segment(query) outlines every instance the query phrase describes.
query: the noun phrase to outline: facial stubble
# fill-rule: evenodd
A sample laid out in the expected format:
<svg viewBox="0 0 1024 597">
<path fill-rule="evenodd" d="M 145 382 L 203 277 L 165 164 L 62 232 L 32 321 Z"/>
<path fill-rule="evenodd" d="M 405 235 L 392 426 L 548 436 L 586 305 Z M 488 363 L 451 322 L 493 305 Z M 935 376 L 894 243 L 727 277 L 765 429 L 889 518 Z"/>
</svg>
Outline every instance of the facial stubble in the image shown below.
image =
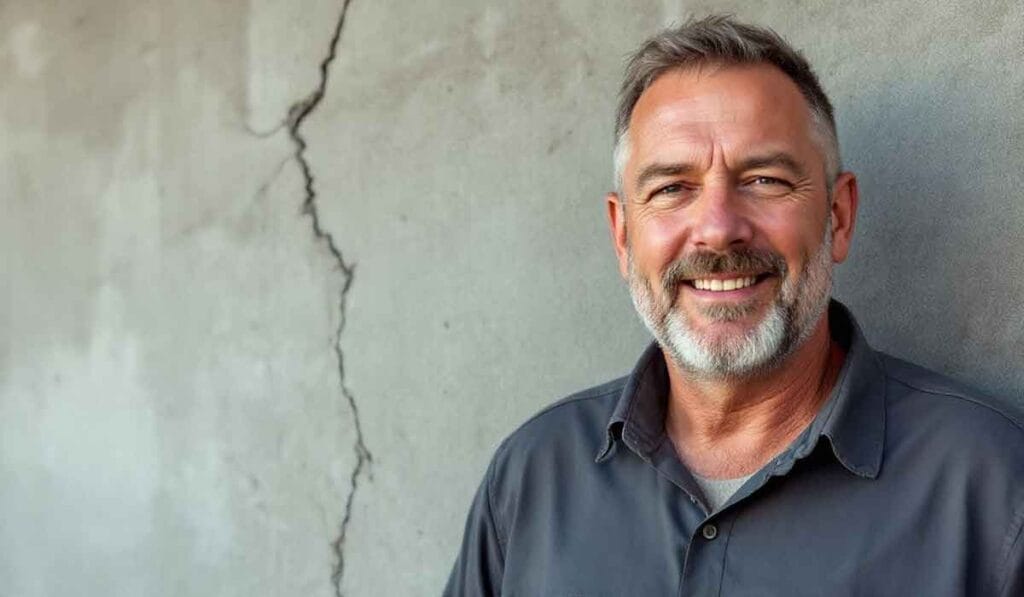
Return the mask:
<svg viewBox="0 0 1024 597">
<path fill-rule="evenodd" d="M 650 281 L 636 270 L 631 249 L 627 244 L 630 294 L 639 315 L 658 343 L 680 369 L 692 375 L 707 379 L 746 378 L 774 370 L 809 337 L 828 305 L 832 285 L 831 224 L 830 219 L 825 222 L 823 239 L 815 253 L 805 260 L 799 276 L 790 280 L 784 258 L 776 252 L 745 249 L 726 254 L 700 253 L 682 257 L 668 267 L 661 280 L 662 300 L 655 298 Z M 685 311 L 677 305 L 680 285 L 703 274 L 753 271 L 769 271 L 783 281 L 762 319 L 746 332 L 722 338 L 713 338 L 700 333 Z M 734 322 L 750 317 L 761 306 L 753 301 L 748 303 L 711 305 L 702 309 L 701 316 L 714 322 Z"/>
</svg>

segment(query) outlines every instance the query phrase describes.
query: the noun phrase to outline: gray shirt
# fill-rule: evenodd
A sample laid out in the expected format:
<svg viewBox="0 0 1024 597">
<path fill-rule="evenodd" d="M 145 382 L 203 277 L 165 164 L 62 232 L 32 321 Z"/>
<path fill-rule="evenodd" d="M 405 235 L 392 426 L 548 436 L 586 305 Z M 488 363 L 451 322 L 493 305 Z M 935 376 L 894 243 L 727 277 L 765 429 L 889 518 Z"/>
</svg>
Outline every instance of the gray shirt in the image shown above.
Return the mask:
<svg viewBox="0 0 1024 597">
<path fill-rule="evenodd" d="M 756 473 L 717 512 L 710 512 L 692 476 L 678 458 L 663 429 L 668 387 L 664 360 L 657 346 L 649 346 L 630 375 L 559 401 L 524 424 L 499 446 L 473 502 L 460 551 L 444 594 L 450 596 L 821 596 L 1024 596 L 1024 432 L 1017 423 L 974 392 L 940 375 L 872 350 L 846 308 L 834 302 L 830 309 L 831 334 L 847 347 L 847 356 L 834 390 L 812 423 L 782 454 Z"/>
</svg>

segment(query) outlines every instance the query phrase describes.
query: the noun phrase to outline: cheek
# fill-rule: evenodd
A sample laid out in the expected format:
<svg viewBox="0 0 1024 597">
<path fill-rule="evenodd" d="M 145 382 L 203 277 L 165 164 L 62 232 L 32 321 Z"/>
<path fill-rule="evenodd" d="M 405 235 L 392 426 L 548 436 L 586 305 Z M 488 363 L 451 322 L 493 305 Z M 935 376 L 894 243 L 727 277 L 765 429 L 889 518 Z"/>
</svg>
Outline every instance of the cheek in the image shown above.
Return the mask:
<svg viewBox="0 0 1024 597">
<path fill-rule="evenodd" d="M 815 252 L 825 235 L 825 219 L 823 214 L 819 220 L 814 214 L 809 214 L 805 211 L 791 210 L 779 210 L 763 214 L 756 220 L 756 227 L 761 234 L 769 243 L 772 248 L 786 257 L 788 262 L 794 259 L 802 260 Z"/>
<path fill-rule="evenodd" d="M 638 260 L 662 270 L 678 256 L 683 245 L 683 228 L 677 218 L 664 215 L 642 218 L 638 218 L 630 235 L 634 251 Z"/>
</svg>

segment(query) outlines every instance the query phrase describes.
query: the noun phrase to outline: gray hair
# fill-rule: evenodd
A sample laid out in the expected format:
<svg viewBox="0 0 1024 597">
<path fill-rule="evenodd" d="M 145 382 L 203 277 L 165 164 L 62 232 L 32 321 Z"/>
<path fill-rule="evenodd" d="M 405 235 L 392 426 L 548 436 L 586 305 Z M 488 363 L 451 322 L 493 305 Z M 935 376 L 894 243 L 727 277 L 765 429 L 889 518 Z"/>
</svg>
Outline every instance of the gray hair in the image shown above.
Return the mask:
<svg viewBox="0 0 1024 597">
<path fill-rule="evenodd" d="M 733 66 L 767 64 L 777 67 L 794 82 L 808 103 L 815 132 L 824 155 L 826 183 L 829 191 L 841 168 L 840 156 L 833 109 L 816 76 L 804 56 L 772 30 L 739 22 L 730 16 L 714 15 L 663 31 L 647 40 L 629 60 L 620 93 L 615 125 L 614 172 L 616 186 L 620 193 L 624 192 L 622 176 L 629 153 L 628 128 L 633 109 L 643 92 L 660 76 L 670 70 L 687 69 L 707 65 Z"/>
</svg>

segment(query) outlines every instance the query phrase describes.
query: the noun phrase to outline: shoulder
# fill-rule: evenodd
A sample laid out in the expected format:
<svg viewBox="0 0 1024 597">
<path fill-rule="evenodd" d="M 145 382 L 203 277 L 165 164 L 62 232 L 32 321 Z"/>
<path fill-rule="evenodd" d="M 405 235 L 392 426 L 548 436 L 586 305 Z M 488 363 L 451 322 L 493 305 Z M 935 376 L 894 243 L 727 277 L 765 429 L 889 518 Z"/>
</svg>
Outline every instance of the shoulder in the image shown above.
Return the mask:
<svg viewBox="0 0 1024 597">
<path fill-rule="evenodd" d="M 628 377 L 622 377 L 575 393 L 554 402 L 525 421 L 500 444 L 495 454 L 495 461 L 497 465 L 523 464 L 540 450 L 548 459 L 570 456 L 574 457 L 587 453 L 592 461 L 606 435 L 606 427 L 626 384 Z"/>
<path fill-rule="evenodd" d="M 1015 460 L 1024 471 L 1024 428 L 1018 407 L 1009 401 L 988 395 L 968 385 L 926 368 L 883 353 L 878 353 L 885 372 L 887 383 L 887 418 L 896 431 L 913 429 L 912 433 L 926 434 L 936 440 L 948 442 L 958 450 L 996 456 L 1001 460 Z"/>
<path fill-rule="evenodd" d="M 502 536 L 509 537 L 521 513 L 527 512 L 527 518 L 535 518 L 551 504 L 550 498 L 555 493 L 570 491 L 585 491 L 588 476 L 594 474 L 595 459 L 606 437 L 607 425 L 625 386 L 627 378 L 621 378 L 573 394 L 553 403 L 525 421 L 502 442 L 495 452 L 488 469 L 486 482 L 489 505 Z"/>
</svg>

